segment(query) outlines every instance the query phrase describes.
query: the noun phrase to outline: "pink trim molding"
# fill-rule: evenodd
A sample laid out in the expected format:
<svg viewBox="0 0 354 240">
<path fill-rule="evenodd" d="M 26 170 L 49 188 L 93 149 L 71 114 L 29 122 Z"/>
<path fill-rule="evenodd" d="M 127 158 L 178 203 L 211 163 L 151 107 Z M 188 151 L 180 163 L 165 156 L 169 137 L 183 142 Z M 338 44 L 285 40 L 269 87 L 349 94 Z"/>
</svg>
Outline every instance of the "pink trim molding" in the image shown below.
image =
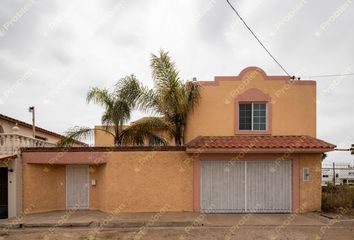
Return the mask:
<svg viewBox="0 0 354 240">
<path fill-rule="evenodd" d="M 251 66 L 242 70 L 238 76 L 215 76 L 214 81 L 198 81 L 201 85 L 206 86 L 217 86 L 221 83 L 219 82 L 228 81 L 240 81 L 246 76 L 248 72 L 256 71 L 256 73 L 262 75 L 263 79 L 266 80 L 281 80 L 292 84 L 299 85 L 316 85 L 316 82 L 312 80 L 290 80 L 289 76 L 281 76 L 267 75 L 264 70 L 258 67 L 252 66 Z"/>
<path fill-rule="evenodd" d="M 296 154 L 291 154 L 287 157 L 283 154 L 245 154 L 240 160 L 260 160 L 258 159 L 267 160 L 276 160 L 283 161 L 280 159 L 288 160 L 292 160 L 292 212 L 298 212 L 300 209 L 300 177 L 299 156 Z M 194 159 L 193 166 L 193 176 L 194 180 L 193 185 L 193 208 L 195 212 L 200 212 L 200 161 L 207 160 L 235 160 L 235 154 L 200 154 L 199 157 Z"/>
<path fill-rule="evenodd" d="M 300 163 L 299 156 L 297 155 L 295 155 L 292 160 L 292 209 L 294 213 L 296 213 L 301 212 L 300 207 Z"/>
<path fill-rule="evenodd" d="M 80 164 L 86 164 L 95 165 L 104 164 L 107 162 L 108 152 L 68 152 L 62 151 L 60 152 L 22 152 L 22 158 L 24 163 L 37 164 L 61 165 Z"/>
<path fill-rule="evenodd" d="M 193 164 L 193 179 L 194 177 L 193 184 L 193 206 L 194 212 L 199 212 L 200 210 L 200 160 L 199 158 L 195 158 Z"/>
<path fill-rule="evenodd" d="M 265 134 L 271 134 L 272 132 L 272 109 L 271 98 L 268 94 L 264 94 L 263 92 L 256 88 L 250 88 L 236 98 L 235 99 L 234 104 L 234 108 L 235 112 L 234 115 L 234 130 L 235 134 L 245 134 L 249 135 L 260 134 L 264 135 Z M 239 130 L 239 104 L 243 102 L 245 103 L 250 102 L 254 102 L 267 103 L 267 130 Z"/>
</svg>

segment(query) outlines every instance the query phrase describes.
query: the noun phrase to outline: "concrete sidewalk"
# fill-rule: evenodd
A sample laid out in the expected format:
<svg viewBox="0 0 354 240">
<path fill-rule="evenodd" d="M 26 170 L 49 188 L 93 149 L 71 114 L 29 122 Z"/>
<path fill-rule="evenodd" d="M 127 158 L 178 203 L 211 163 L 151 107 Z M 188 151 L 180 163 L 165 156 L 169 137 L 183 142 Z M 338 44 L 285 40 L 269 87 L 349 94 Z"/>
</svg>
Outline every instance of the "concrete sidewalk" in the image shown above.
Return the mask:
<svg viewBox="0 0 354 240">
<path fill-rule="evenodd" d="M 8 219 L 4 220 L 0 220 L 0 229 L 31 228 L 45 228 L 68 227 L 89 227 L 112 228 L 119 228 L 140 227 L 144 226 L 149 227 L 174 227 L 203 226 L 213 227 L 242 226 L 257 226 L 261 227 L 272 226 L 284 226 L 288 227 L 295 226 L 322 226 L 330 223 L 330 219 L 322 216 L 318 213 L 298 214 L 208 214 L 189 212 L 171 212 L 149 213 L 105 213 L 100 211 L 82 210 L 69 210 L 67 211 L 58 211 L 34 214 L 30 214 L 23 217 Z M 354 226 L 354 221 L 347 221 L 346 224 L 350 224 Z"/>
</svg>

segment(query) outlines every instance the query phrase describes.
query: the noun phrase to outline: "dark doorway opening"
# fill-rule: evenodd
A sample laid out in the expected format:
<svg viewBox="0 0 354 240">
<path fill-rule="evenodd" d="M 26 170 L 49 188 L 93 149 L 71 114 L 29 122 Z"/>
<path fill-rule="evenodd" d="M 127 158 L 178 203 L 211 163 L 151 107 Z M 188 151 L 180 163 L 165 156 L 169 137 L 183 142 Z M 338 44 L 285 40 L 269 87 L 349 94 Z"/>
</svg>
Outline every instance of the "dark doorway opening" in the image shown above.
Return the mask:
<svg viewBox="0 0 354 240">
<path fill-rule="evenodd" d="M 8 218 L 8 168 L 1 168 L 0 166 L 0 219 L 7 218 Z"/>
</svg>

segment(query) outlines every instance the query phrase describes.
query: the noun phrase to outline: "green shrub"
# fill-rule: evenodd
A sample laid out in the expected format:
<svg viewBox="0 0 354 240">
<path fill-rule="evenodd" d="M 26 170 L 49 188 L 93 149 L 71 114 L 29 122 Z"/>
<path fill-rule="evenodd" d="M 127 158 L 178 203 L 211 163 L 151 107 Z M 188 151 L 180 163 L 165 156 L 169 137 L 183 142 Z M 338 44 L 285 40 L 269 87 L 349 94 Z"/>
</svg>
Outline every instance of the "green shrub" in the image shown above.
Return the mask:
<svg viewBox="0 0 354 240">
<path fill-rule="evenodd" d="M 328 185 L 322 188 L 322 210 L 327 211 L 335 211 L 339 209 L 344 209 L 342 208 L 349 209 L 354 208 L 354 188 L 353 186 L 345 185 L 340 185 L 336 186 L 333 184 L 328 184 Z"/>
</svg>

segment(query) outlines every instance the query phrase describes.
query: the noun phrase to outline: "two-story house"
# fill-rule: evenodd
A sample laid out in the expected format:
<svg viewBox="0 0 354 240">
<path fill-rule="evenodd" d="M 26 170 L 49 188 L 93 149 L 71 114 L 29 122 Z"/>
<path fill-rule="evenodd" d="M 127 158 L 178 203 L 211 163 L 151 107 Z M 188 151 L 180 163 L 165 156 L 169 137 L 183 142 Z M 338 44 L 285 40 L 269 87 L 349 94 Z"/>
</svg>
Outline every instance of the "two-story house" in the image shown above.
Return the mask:
<svg viewBox="0 0 354 240">
<path fill-rule="evenodd" d="M 51 148 L 46 149 L 32 148 L 23 149 L 23 209 L 30 208 L 34 212 L 39 212 L 74 208 L 97 209 L 104 211 L 113 211 L 117 209 L 127 212 L 151 212 L 163 209 L 170 211 L 223 212 L 302 212 L 317 211 L 321 209 L 321 159 L 324 152 L 333 150 L 336 146 L 316 138 L 316 82 L 308 80 L 292 80 L 285 76 L 269 76 L 262 70 L 256 67 L 245 68 L 238 76 L 215 77 L 214 81 L 201 82 L 201 99 L 198 107 L 188 118 L 186 132 L 186 146 L 180 146 L 97 147 Z"/>
</svg>

